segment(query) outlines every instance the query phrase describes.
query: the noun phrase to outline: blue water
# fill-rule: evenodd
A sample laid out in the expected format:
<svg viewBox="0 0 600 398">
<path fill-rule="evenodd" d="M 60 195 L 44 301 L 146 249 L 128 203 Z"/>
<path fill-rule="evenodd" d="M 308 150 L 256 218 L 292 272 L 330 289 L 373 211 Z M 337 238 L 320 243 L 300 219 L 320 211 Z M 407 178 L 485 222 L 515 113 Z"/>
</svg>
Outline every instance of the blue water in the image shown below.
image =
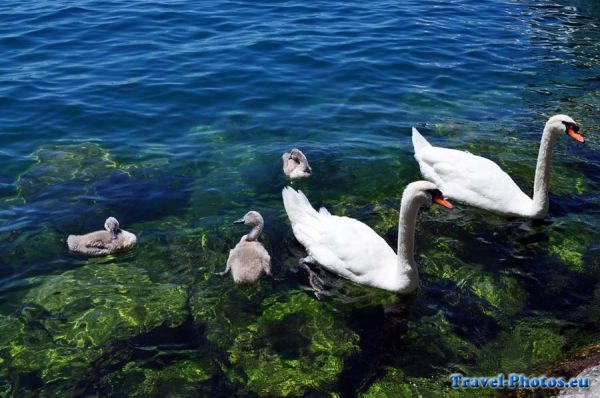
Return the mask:
<svg viewBox="0 0 600 398">
<path fill-rule="evenodd" d="M 531 192 L 538 141 L 547 117 L 566 112 L 579 123 L 588 141 L 584 146 L 564 138 L 556 145 L 551 186 L 551 210 L 546 224 L 525 227 L 460 205 L 451 213 L 435 211 L 424 216 L 418 230 L 424 284 L 413 306 L 381 324 L 421 325 L 438 321 L 420 319 L 420 311 L 440 312 L 452 330 L 481 350 L 531 315 L 561 320 L 572 306 L 589 310 L 565 321 L 558 336 L 583 336 L 579 344 L 598 342 L 598 287 L 600 263 L 600 160 L 597 136 L 600 120 L 600 6 L 596 0 L 354 1 L 165 1 L 155 5 L 139 1 L 67 1 L 15 2 L 0 3 L 0 299 L 0 314 L 14 317 L 48 279 L 91 267 L 99 272 L 108 264 L 142 269 L 155 282 L 166 281 L 196 291 L 200 280 L 231 290 L 231 279 L 207 279 L 222 263 L 221 257 L 210 264 L 203 241 L 224 254 L 242 232 L 228 224 L 250 209 L 260 210 L 266 220 L 265 240 L 272 254 L 277 280 L 264 282 L 280 294 L 300 289 L 310 296 L 306 276 L 293 268 L 294 242 L 280 201 L 280 190 L 286 183 L 281 170 L 280 154 L 296 145 L 307 154 L 315 174 L 299 184 L 315 205 L 326 205 L 375 226 L 384 219 L 379 209 L 395 214 L 404 185 L 420 177 L 411 152 L 410 127 L 416 125 L 439 146 L 462 148 L 498 160 L 526 192 Z M 405 342 L 390 348 L 364 345 L 372 331 L 366 314 L 341 315 L 345 292 L 335 290 L 324 308 L 361 338 L 361 353 L 348 360 L 338 381 L 312 390 L 312 394 L 365 392 L 389 365 L 420 377 L 436 377 L 456 368 L 480 365 L 484 360 L 432 354 L 429 365 L 418 362 L 420 341 L 412 343 L 411 326 L 402 326 L 383 338 Z M 109 214 L 141 238 L 138 251 L 101 262 L 89 262 L 66 252 L 65 236 L 99 229 Z M 455 304 L 486 296 L 471 286 L 474 279 L 481 277 L 502 287 L 506 278 L 518 286 L 522 303 L 509 310 L 491 299 L 479 316 Z M 446 272 L 433 282 L 435 254 L 444 252 L 474 269 L 462 275 L 463 284 L 448 281 Z M 262 394 L 229 375 L 226 360 L 212 378 L 211 392 Z M 1 363 L 0 379 L 14 394 L 25 388 L 40 392 L 41 385 L 19 379 L 20 367 L 7 360 Z M 392 223 L 378 230 L 394 248 L 396 232 Z M 157 245 L 170 246 L 160 251 L 162 266 L 150 262 Z M 86 381 L 84 391 L 97 393 L 98 380 Z M 266 305 L 267 295 L 249 299 L 255 306 Z M 476 330 L 481 319 L 494 319 L 492 326 Z M 128 363 L 125 359 L 109 368 L 116 373 Z M 566 345 L 560 355 L 567 356 L 574 348 Z M 435 240 L 438 236 L 450 239 L 446 246 Z M 558 245 L 566 237 L 574 244 Z M 406 353 L 406 344 L 418 347 Z"/>
</svg>

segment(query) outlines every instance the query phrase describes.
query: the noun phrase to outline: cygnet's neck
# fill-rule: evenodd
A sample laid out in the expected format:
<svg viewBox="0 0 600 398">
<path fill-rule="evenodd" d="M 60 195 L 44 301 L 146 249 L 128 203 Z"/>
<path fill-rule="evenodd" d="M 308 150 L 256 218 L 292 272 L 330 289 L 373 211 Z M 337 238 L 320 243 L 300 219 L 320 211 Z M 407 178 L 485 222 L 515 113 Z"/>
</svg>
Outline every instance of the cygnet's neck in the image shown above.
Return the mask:
<svg viewBox="0 0 600 398">
<path fill-rule="evenodd" d="M 263 223 L 260 223 L 255 225 L 254 226 L 250 232 L 246 236 L 246 241 L 257 241 L 263 229 L 264 225 Z"/>
</svg>

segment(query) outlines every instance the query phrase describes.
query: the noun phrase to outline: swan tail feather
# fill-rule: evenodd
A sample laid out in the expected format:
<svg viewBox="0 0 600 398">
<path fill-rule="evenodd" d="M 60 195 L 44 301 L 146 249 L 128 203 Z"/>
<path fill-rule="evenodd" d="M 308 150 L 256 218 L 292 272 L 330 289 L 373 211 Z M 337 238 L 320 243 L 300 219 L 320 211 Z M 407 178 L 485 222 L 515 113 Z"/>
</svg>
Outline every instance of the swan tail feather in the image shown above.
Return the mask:
<svg viewBox="0 0 600 398">
<path fill-rule="evenodd" d="M 289 186 L 282 189 L 282 195 L 285 209 L 289 219 L 293 225 L 307 220 L 307 218 L 318 218 L 319 213 L 314 209 L 302 191 L 296 191 Z"/>
<path fill-rule="evenodd" d="M 419 132 L 415 127 L 412 127 L 412 140 L 415 154 L 419 152 L 423 149 L 431 146 L 431 145 Z"/>
<path fill-rule="evenodd" d="M 327 216 L 331 216 L 331 214 L 325 207 L 321 207 L 319 210 L 319 214 Z"/>
</svg>

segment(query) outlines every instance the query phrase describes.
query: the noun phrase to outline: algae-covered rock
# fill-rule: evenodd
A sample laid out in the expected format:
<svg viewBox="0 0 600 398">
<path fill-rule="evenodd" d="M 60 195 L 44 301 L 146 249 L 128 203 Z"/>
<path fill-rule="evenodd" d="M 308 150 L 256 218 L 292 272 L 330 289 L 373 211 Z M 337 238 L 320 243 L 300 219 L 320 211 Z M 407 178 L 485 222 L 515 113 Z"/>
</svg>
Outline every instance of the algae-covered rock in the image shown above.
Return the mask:
<svg viewBox="0 0 600 398">
<path fill-rule="evenodd" d="M 207 263 L 217 262 L 222 259 L 206 258 L 203 243 L 206 239 L 205 231 L 197 226 L 195 221 L 183 216 L 169 216 L 156 220 L 133 224 L 132 229 L 139 231 L 139 239 L 144 242 L 144 249 L 139 251 L 132 261 L 132 265 L 139 265 L 164 281 L 176 281 L 180 283 L 193 284 L 197 271 L 203 271 Z M 207 257 L 214 255 L 214 251 L 206 250 Z M 226 256 L 226 252 L 221 255 Z"/>
<path fill-rule="evenodd" d="M 457 333 L 455 326 L 449 322 L 445 314 L 441 310 L 429 316 L 424 316 L 408 322 L 408 330 L 405 336 L 401 337 L 403 343 L 407 346 L 412 355 L 419 355 L 421 360 L 428 357 L 430 361 L 434 360 L 441 363 L 461 363 L 473 361 L 477 356 L 478 349 L 472 342 Z"/>
<path fill-rule="evenodd" d="M 261 312 L 260 302 L 272 292 L 271 283 L 267 278 L 261 278 L 257 283 L 250 285 L 238 285 L 233 282 L 230 277 L 215 275 L 211 273 L 206 280 L 195 285 L 189 301 L 190 310 L 195 323 L 203 327 L 206 340 L 217 347 L 224 350 L 231 346 L 235 337 L 242 330 L 252 323 Z"/>
<path fill-rule="evenodd" d="M 55 331 L 53 338 L 64 340 L 67 344 L 79 347 L 100 346 L 110 341 L 119 340 L 147 332 L 161 325 L 175 327 L 182 323 L 187 315 L 186 310 L 187 290 L 182 286 L 165 283 L 153 283 L 145 271 L 131 267 L 122 267 L 110 264 L 99 267 L 87 266 L 55 276 L 50 276 L 37 288 L 30 291 L 24 300 L 40 305 L 52 315 L 60 316 L 61 320 L 49 319 L 40 321 L 49 329 Z"/>
<path fill-rule="evenodd" d="M 533 318 L 515 324 L 508 330 L 502 331 L 495 340 L 482 348 L 481 353 L 481 361 L 478 365 L 479 368 L 492 372 L 525 372 L 530 370 L 534 367 L 559 362 L 564 356 L 564 351 L 567 340 L 565 336 L 561 334 L 560 325 L 555 321 L 545 318 Z"/>
<path fill-rule="evenodd" d="M 503 272 L 495 274 L 484 271 L 480 265 L 467 263 L 456 257 L 455 252 L 460 251 L 455 247 L 459 244 L 453 239 L 445 237 L 434 238 L 435 250 L 421 254 L 422 274 L 429 278 L 439 278 L 451 280 L 461 289 L 467 290 L 488 303 L 497 310 L 491 311 L 485 307 L 481 308 L 485 313 L 493 317 L 519 314 L 526 303 L 527 293 L 513 277 Z"/>
<path fill-rule="evenodd" d="M 584 214 L 582 215 L 554 219 L 552 224 L 548 228 L 549 241 L 548 244 L 548 249 L 551 254 L 559 258 L 564 265 L 573 271 L 592 274 L 596 274 L 600 269 L 600 255 L 587 255 L 591 246 L 598 243 L 598 227 L 594 219 Z"/>
<path fill-rule="evenodd" d="M 109 178 L 117 173 L 126 174 L 126 170 L 118 164 L 102 146 L 94 142 L 83 142 L 83 143 L 64 145 L 43 145 L 31 155 L 35 162 L 31 167 L 19 176 L 16 183 L 18 195 L 28 200 L 44 194 L 50 187 L 71 182 L 77 182 L 73 189 L 95 181 Z"/>
<path fill-rule="evenodd" d="M 189 193 L 184 187 L 192 181 L 191 177 L 175 173 L 167 168 L 168 162 L 163 158 L 156 159 L 152 153 L 132 164 L 120 163 L 98 142 L 79 142 L 66 144 L 48 144 L 40 146 L 31 156 L 34 162 L 29 168 L 19 175 L 15 183 L 17 195 L 25 205 L 36 206 L 34 215 L 53 218 L 55 224 L 69 224 L 69 230 L 83 228 L 79 232 L 92 227 L 85 218 L 99 218 L 97 223 L 101 226 L 109 211 L 123 223 L 142 218 L 146 219 L 150 216 L 158 218 L 168 212 L 188 204 Z M 25 214 L 31 215 L 31 210 L 27 209 Z M 74 218 L 73 214 L 80 216 Z"/>
<path fill-rule="evenodd" d="M 442 378 L 408 376 L 401 369 L 395 368 L 387 368 L 384 376 L 372 384 L 366 392 L 358 394 L 360 398 L 387 398 L 410 397 L 445 398 L 474 397 L 494 397 L 498 395 L 494 390 L 454 390 L 450 388 L 447 375 Z"/>
<path fill-rule="evenodd" d="M 182 324 L 187 316 L 186 302 L 187 290 L 179 285 L 164 283 L 154 283 L 143 270 L 132 267 L 125 268 L 110 264 L 102 266 L 90 265 L 58 275 L 47 277 L 24 298 L 27 303 L 17 315 L 8 317 L 1 323 L 0 356 L 3 365 L 0 371 L 0 375 L 10 383 L 14 391 L 19 391 L 23 378 L 29 380 L 25 384 L 53 394 L 60 393 L 67 396 L 76 395 L 88 387 L 88 382 L 96 376 L 91 370 L 105 361 L 111 363 L 119 358 L 121 351 L 112 351 L 122 341 L 146 334 L 159 327 L 173 328 Z"/>
<path fill-rule="evenodd" d="M 0 248 L 3 252 L 2 258 L 4 263 L 15 268 L 22 264 L 36 264 L 42 262 L 54 260 L 64 251 L 65 237 L 59 235 L 51 226 L 46 223 L 42 223 L 33 229 L 23 229 L 16 228 L 4 233 L 0 233 Z"/>
<path fill-rule="evenodd" d="M 342 370 L 346 358 L 358 350 L 358 336 L 338 321 L 327 305 L 316 300 L 301 292 L 292 292 L 288 297 L 270 297 L 263 302 L 264 312 L 237 335 L 228 351 L 228 358 L 232 368 L 228 373 L 231 380 L 244 384 L 247 389 L 260 395 L 275 396 L 302 396 L 309 391 L 324 388 L 333 384 Z"/>
<path fill-rule="evenodd" d="M 99 390 L 105 395 L 116 397 L 182 397 L 197 396 L 200 384 L 205 382 L 212 377 L 214 370 L 209 358 L 199 358 L 178 360 L 163 366 L 152 364 L 147 365 L 142 362 L 129 362 L 122 368 L 103 377 L 99 384 Z"/>
</svg>

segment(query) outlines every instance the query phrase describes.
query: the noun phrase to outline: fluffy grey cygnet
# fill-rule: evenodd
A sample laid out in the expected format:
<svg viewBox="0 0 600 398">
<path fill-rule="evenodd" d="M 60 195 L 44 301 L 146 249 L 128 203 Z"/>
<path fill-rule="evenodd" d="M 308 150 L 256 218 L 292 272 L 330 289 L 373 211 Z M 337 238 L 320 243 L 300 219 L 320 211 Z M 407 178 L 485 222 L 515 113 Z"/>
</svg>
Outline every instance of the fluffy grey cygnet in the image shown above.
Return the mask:
<svg viewBox="0 0 600 398">
<path fill-rule="evenodd" d="M 217 275 L 224 275 L 231 270 L 231 272 L 235 283 L 255 283 L 264 273 L 271 274 L 270 263 L 270 256 L 262 244 L 258 242 L 258 238 L 262 231 L 264 226 L 264 221 L 262 216 L 256 211 L 250 211 L 242 218 L 233 222 L 236 224 L 243 224 L 252 226 L 250 233 L 242 237 L 236 247 L 230 251 L 225 270 Z"/>
<path fill-rule="evenodd" d="M 286 175 L 291 179 L 296 179 L 309 177 L 312 172 L 312 168 L 311 168 L 305 155 L 299 149 L 295 148 L 289 153 L 285 152 L 282 156 L 283 162 L 283 170 Z"/>
<path fill-rule="evenodd" d="M 70 250 L 74 252 L 89 256 L 103 256 L 130 249 L 134 247 L 137 243 L 137 237 L 133 234 L 124 230 L 120 229 L 119 223 L 115 217 L 110 217 L 106 219 L 104 226 L 105 230 L 97 231 L 82 235 L 69 235 L 67 239 L 67 243 Z"/>
</svg>

